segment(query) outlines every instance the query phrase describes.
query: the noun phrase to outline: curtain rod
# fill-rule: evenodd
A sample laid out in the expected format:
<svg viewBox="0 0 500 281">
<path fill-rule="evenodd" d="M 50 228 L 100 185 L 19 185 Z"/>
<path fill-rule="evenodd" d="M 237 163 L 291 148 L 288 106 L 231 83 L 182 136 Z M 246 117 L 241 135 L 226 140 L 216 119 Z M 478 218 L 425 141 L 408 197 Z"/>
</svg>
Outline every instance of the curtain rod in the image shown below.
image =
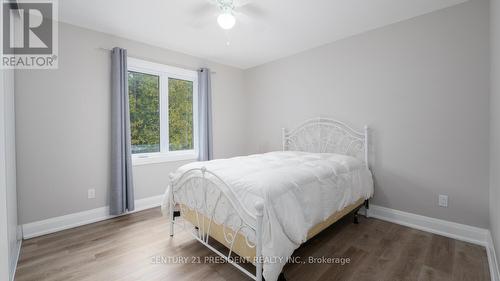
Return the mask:
<svg viewBox="0 0 500 281">
<path fill-rule="evenodd" d="M 171 66 L 182 68 L 195 71 L 198 71 L 201 67 L 200 68 L 196 68 L 189 66 L 174 64 L 166 63 L 167 64 Z M 126 53 L 132 57 L 140 59 L 148 60 L 159 63 L 159 62 L 154 59 L 142 57 L 143 56 L 135 56 L 134 54 L 130 54 Z M 102 51 L 111 52 L 112 52 L 112 49 L 101 47 L 97 48 Z M 211 74 L 216 74 L 216 72 L 215 71 L 211 71 Z M 162 62 L 160 62 L 164 64 L 166 64 Z"/>
</svg>

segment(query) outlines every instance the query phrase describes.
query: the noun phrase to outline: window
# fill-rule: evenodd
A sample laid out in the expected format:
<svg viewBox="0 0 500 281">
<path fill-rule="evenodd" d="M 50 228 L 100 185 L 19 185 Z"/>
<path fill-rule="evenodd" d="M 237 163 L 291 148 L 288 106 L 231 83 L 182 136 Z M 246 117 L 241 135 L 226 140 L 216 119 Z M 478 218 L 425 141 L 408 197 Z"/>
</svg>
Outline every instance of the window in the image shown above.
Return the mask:
<svg viewBox="0 0 500 281">
<path fill-rule="evenodd" d="M 132 140 L 132 154 L 160 152 L 160 77 L 155 75 L 147 74 L 133 71 L 129 71 L 128 74 L 129 87 L 130 121 Z"/>
<path fill-rule="evenodd" d="M 197 72 L 168 66 L 136 59 L 128 58 L 128 74 L 131 136 L 133 164 L 141 164 L 190 159 L 195 159 L 197 155 L 197 137 L 196 111 L 197 105 Z"/>
</svg>

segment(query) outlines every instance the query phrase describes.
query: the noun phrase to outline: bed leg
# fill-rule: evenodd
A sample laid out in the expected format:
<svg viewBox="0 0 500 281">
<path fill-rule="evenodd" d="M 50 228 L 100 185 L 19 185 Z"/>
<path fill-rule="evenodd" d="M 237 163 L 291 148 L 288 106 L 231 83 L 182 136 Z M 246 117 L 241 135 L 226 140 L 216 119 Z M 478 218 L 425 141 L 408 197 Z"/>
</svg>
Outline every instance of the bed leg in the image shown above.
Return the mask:
<svg viewBox="0 0 500 281">
<path fill-rule="evenodd" d="M 359 222 L 359 211 L 361 207 L 361 206 L 357 208 L 356 208 L 354 212 L 353 222 L 354 224 L 358 224 Z"/>
<path fill-rule="evenodd" d="M 170 199 L 169 209 L 171 218 L 170 227 L 170 237 L 172 237 L 174 236 L 174 232 L 175 216 L 174 206 L 173 193 L 173 188 L 174 187 L 170 188 Z"/>
<path fill-rule="evenodd" d="M 263 269 L 262 244 L 262 229 L 264 209 L 264 203 L 259 201 L 255 204 L 255 208 L 257 212 L 256 217 L 257 221 L 256 222 L 256 258 L 257 260 L 255 261 L 256 267 L 256 281 L 263 281 L 263 275 L 262 277 Z"/>
<path fill-rule="evenodd" d="M 170 237 L 173 237 L 174 236 L 174 232 L 175 216 L 173 210 L 171 212 L 172 215 L 170 225 Z"/>
<path fill-rule="evenodd" d="M 176 217 L 180 217 L 180 211 L 173 211 L 172 214 L 170 230 L 170 236 L 173 237 L 174 233 L 174 229 L 175 219 Z"/>
<path fill-rule="evenodd" d="M 369 210 L 370 205 L 369 203 L 369 199 L 368 199 L 364 201 L 366 202 L 364 204 L 365 208 L 365 217 L 368 218 L 370 217 Z"/>
</svg>

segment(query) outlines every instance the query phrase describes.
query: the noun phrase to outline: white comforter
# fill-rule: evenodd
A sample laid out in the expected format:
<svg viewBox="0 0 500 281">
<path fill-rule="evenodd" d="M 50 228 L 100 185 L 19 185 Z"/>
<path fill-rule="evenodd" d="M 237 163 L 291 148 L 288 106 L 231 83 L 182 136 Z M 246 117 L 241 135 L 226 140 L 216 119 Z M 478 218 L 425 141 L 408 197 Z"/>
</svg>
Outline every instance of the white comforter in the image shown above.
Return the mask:
<svg viewBox="0 0 500 281">
<path fill-rule="evenodd" d="M 362 198 L 369 199 L 373 194 L 373 182 L 371 173 L 361 161 L 349 156 L 334 154 L 287 151 L 285 152 L 276 152 L 202 162 L 194 162 L 181 167 L 171 176 L 174 182 L 185 172 L 190 169 L 203 167 L 216 174 L 228 184 L 247 210 L 255 214 L 255 202 L 262 199 L 264 203 L 263 234 L 263 253 L 265 260 L 274 262 L 264 264 L 263 269 L 264 278 L 269 281 L 276 280 L 288 258 L 306 239 L 308 231 L 311 227 L 327 219 L 330 215 Z M 163 205 L 163 210 L 168 212 L 168 187 Z"/>
</svg>

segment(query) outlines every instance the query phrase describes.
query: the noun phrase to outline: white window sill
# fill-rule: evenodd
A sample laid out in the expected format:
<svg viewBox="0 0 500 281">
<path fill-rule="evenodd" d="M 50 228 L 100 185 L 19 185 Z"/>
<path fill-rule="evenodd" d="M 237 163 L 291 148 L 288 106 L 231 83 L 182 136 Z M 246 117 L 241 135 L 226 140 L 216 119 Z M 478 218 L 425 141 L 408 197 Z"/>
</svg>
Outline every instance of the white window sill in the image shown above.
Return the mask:
<svg viewBox="0 0 500 281">
<path fill-rule="evenodd" d="M 196 161 L 198 156 L 194 153 L 187 152 L 185 153 L 162 153 L 142 154 L 138 154 L 132 155 L 132 165 L 135 166 L 164 163 L 170 162 L 187 161 L 189 160 Z"/>
</svg>

